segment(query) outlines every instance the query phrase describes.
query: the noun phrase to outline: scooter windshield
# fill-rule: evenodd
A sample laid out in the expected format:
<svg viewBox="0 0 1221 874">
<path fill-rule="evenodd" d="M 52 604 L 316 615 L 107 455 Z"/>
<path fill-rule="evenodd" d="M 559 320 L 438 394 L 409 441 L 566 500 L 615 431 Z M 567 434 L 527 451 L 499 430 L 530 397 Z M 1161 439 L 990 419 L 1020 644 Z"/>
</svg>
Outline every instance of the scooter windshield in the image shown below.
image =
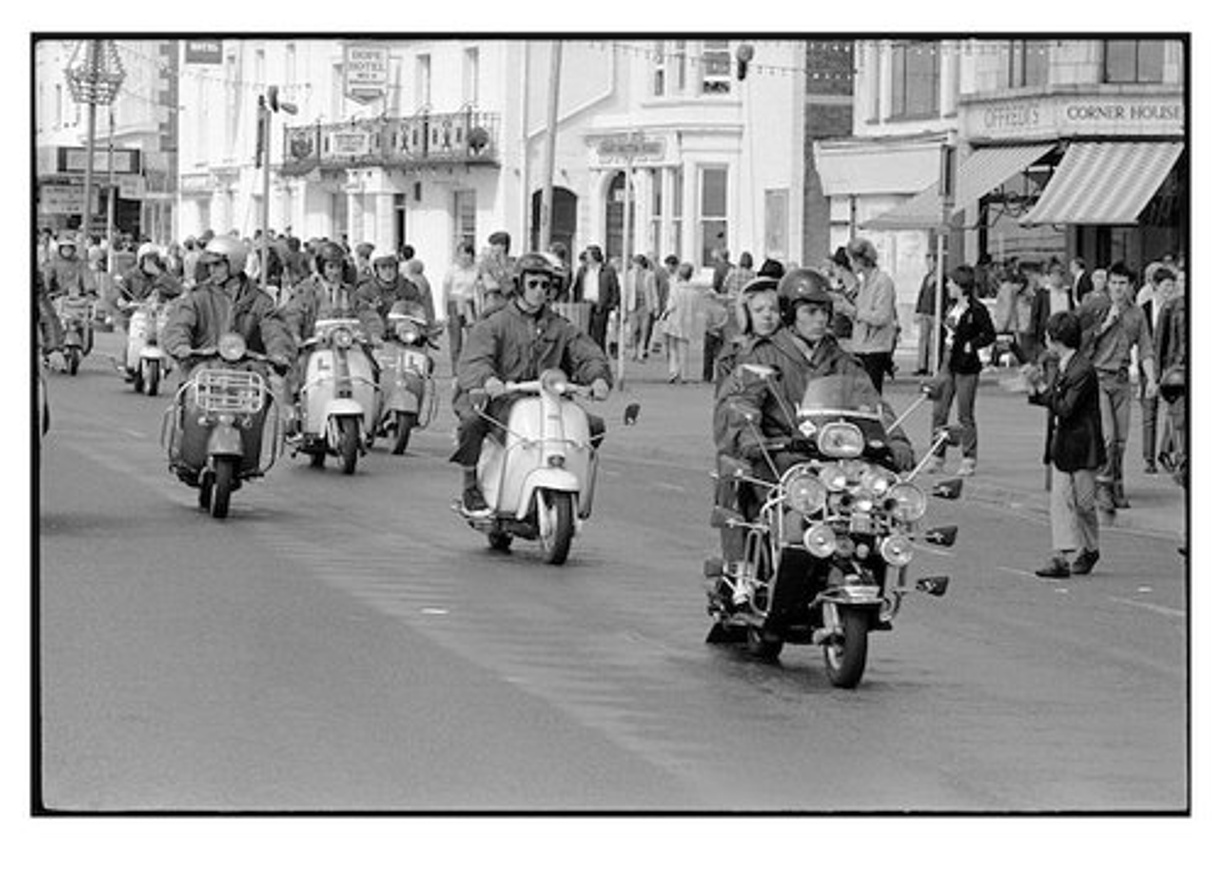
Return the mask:
<svg viewBox="0 0 1221 874">
<path fill-rule="evenodd" d="M 848 372 L 815 377 L 808 381 L 798 412 L 803 417 L 824 417 L 832 415 L 840 416 L 872 418 L 880 421 L 880 399 L 864 372 L 856 373 Z"/>
</svg>

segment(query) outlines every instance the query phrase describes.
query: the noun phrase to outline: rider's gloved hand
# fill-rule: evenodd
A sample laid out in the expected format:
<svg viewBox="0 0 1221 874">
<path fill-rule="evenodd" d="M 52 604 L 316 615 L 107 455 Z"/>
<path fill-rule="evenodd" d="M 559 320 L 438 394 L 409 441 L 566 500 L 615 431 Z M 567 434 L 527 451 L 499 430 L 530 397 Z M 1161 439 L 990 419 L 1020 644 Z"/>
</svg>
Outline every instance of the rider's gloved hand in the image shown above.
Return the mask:
<svg viewBox="0 0 1221 874">
<path fill-rule="evenodd" d="M 610 388 L 607 382 L 601 378 L 596 378 L 591 385 L 591 393 L 594 400 L 601 401 L 606 400 L 609 395 Z"/>
<path fill-rule="evenodd" d="M 484 384 L 484 389 L 490 399 L 493 399 L 502 396 L 506 390 L 504 382 L 497 377 L 493 376 L 488 378 Z"/>
<path fill-rule="evenodd" d="M 914 453 L 909 443 L 902 441 L 895 441 L 890 444 L 892 459 L 896 468 L 900 471 L 909 471 L 914 468 L 915 462 Z"/>
<path fill-rule="evenodd" d="M 191 351 L 190 346 L 185 345 L 169 350 L 169 353 L 172 357 L 180 361 L 182 361 L 190 357 Z"/>
<path fill-rule="evenodd" d="M 288 372 L 291 362 L 282 356 L 272 356 L 269 360 L 272 368 L 275 373 L 280 376 L 284 376 Z"/>
</svg>

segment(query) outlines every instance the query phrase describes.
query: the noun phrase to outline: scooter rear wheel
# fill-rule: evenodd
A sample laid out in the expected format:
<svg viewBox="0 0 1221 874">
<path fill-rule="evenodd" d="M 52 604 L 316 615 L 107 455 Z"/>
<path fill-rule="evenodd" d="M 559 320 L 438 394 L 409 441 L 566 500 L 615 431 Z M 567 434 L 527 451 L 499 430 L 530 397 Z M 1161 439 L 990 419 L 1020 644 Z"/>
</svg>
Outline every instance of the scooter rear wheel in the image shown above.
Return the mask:
<svg viewBox="0 0 1221 874">
<path fill-rule="evenodd" d="M 81 361 L 81 355 L 80 350 L 74 347 L 67 350 L 66 357 L 68 373 L 71 375 L 77 375 Z"/>
</svg>

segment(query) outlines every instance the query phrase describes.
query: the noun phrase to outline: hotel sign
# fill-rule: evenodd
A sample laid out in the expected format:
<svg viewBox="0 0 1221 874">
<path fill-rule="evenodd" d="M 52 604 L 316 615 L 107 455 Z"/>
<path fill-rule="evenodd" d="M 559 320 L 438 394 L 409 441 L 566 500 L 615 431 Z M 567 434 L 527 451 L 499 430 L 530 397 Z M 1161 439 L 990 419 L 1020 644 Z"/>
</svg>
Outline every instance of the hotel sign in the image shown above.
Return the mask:
<svg viewBox="0 0 1221 874">
<path fill-rule="evenodd" d="M 600 167 L 625 166 L 630 162 L 634 164 L 658 164 L 664 162 L 667 152 L 667 144 L 665 138 L 648 138 L 638 133 L 625 136 L 606 137 L 599 140 L 595 146 L 596 162 Z"/>
<path fill-rule="evenodd" d="M 367 103 L 382 98 L 387 90 L 389 79 L 389 47 L 358 43 L 352 43 L 344 46 L 344 92 L 347 97 L 358 102 Z"/>
<path fill-rule="evenodd" d="M 1098 94 L 1086 96 L 1074 94 L 1011 100 L 982 100 L 963 103 L 963 132 L 969 140 L 1005 139 L 1093 135 L 1112 136 L 1180 136 L 1184 134 L 1185 108 L 1181 94 L 1140 95 Z"/>
</svg>

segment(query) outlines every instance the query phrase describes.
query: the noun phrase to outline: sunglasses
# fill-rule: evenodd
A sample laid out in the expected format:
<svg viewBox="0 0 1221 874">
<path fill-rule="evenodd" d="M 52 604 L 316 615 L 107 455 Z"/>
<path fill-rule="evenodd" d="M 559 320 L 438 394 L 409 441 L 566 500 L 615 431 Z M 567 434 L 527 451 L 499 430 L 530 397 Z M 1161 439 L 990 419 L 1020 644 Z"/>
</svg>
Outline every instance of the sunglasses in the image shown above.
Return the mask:
<svg viewBox="0 0 1221 874">
<path fill-rule="evenodd" d="M 545 289 L 549 288 L 551 284 L 549 279 L 542 278 L 540 279 L 526 279 L 523 283 L 524 287 L 534 289 L 534 288 Z"/>
</svg>

